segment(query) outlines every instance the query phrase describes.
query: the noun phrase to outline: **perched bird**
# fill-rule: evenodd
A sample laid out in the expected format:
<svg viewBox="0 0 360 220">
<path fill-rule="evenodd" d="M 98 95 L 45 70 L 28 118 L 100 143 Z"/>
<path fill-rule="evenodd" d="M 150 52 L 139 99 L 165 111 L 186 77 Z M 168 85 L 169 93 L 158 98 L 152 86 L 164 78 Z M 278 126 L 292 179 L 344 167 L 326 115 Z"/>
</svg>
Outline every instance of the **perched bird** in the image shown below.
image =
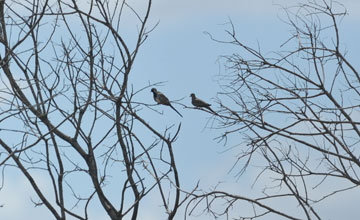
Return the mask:
<svg viewBox="0 0 360 220">
<path fill-rule="evenodd" d="M 196 97 L 194 93 L 191 93 L 190 97 L 192 98 L 192 103 L 195 107 L 204 108 L 208 109 L 209 110 L 215 114 L 217 115 L 217 113 L 210 108 L 211 104 L 206 103 L 206 102 Z"/>
<path fill-rule="evenodd" d="M 156 90 L 158 89 L 152 88 L 151 91 L 153 94 L 154 100 L 159 104 L 165 105 L 170 107 L 175 111 L 182 117 L 183 117 L 171 104 L 168 98 L 162 93 L 158 91 Z"/>
</svg>

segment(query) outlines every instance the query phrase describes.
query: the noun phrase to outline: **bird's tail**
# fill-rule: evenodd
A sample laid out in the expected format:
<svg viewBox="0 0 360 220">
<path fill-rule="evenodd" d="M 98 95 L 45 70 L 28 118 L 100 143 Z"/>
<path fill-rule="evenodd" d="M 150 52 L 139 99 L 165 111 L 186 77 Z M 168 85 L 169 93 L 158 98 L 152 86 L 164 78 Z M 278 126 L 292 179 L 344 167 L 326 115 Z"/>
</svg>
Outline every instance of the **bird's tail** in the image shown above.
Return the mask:
<svg viewBox="0 0 360 220">
<path fill-rule="evenodd" d="M 178 113 L 182 118 L 183 116 L 171 105 L 169 105 L 172 109 Z"/>
<path fill-rule="evenodd" d="M 209 105 L 207 108 L 206 106 L 206 108 L 216 115 L 219 116 L 221 115 L 218 115 L 217 111 L 216 113 L 212 108 L 211 109 Z"/>
</svg>

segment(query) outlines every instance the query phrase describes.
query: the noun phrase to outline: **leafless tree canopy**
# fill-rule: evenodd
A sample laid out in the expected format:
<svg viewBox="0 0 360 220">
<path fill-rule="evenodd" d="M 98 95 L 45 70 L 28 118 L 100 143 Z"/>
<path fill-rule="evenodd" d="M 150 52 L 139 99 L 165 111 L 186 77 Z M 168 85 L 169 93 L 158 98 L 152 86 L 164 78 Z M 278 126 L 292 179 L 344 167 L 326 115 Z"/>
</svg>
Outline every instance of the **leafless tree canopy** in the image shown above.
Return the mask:
<svg viewBox="0 0 360 220">
<path fill-rule="evenodd" d="M 346 47 L 342 43 L 340 21 L 346 14 L 346 8 L 338 2 L 308 0 L 293 8 L 284 8 L 286 22 L 292 29 L 290 36 L 277 53 L 263 53 L 260 48 L 252 48 L 240 41 L 234 24 L 230 22 L 228 31 L 229 41 L 212 39 L 221 43 L 233 46 L 235 53 L 222 57 L 227 71 L 219 81 L 222 87 L 216 111 L 210 111 L 217 126 L 225 132 L 218 139 L 225 142 L 229 139 L 237 140 L 239 153 L 233 168 L 239 179 L 249 169 L 258 171 L 255 182 L 266 182 L 262 191 L 252 197 L 221 189 L 201 190 L 197 186 L 191 191 L 182 189 L 173 151 L 173 146 L 182 125 L 170 126 L 165 130 L 156 130 L 142 115 L 143 109 L 152 109 L 149 104 L 137 101 L 137 96 L 145 90 L 149 94 L 150 86 L 134 91 L 129 80 L 137 56 L 148 35 L 157 24 L 148 25 L 152 0 L 132 5 L 124 1 L 90 0 L 86 1 L 64 0 L 10 1 L 0 0 L 0 81 L 0 166 L 2 171 L 0 190 L 6 187 L 6 179 L 10 172 L 21 172 L 38 197 L 31 199 L 35 206 L 45 206 L 55 219 L 92 219 L 91 206 L 101 207 L 110 219 L 137 219 L 142 211 L 143 200 L 150 194 L 156 195 L 157 207 L 163 208 L 164 218 L 173 219 L 182 204 L 185 208 L 184 219 L 206 213 L 215 218 L 238 219 L 252 219 L 273 216 L 288 219 L 322 219 L 321 204 L 330 197 L 345 191 L 356 190 L 360 184 L 360 151 L 358 147 L 360 136 L 359 120 L 360 74 L 347 55 Z M 249 211 L 242 213 L 238 207 L 249 204 Z"/>
<path fill-rule="evenodd" d="M 321 206 L 321 202 L 336 194 L 344 191 L 357 189 L 360 185 L 360 151 L 358 146 L 360 141 L 359 118 L 360 76 L 358 71 L 346 56 L 346 45 L 342 44 L 340 22 L 347 12 L 344 6 L 337 2 L 309 0 L 295 7 L 285 8 L 285 21 L 291 28 L 290 37 L 281 47 L 280 51 L 272 53 L 263 53 L 260 48 L 252 48 L 243 43 L 236 32 L 236 24 L 230 22 L 228 31 L 229 41 L 212 39 L 221 43 L 233 45 L 235 53 L 222 57 L 226 67 L 226 73 L 222 75 L 220 80 L 223 90 L 219 95 L 219 126 L 226 131 L 218 139 L 225 141 L 232 138 L 242 144 L 237 161 L 232 170 L 238 170 L 238 178 L 249 168 L 260 167 L 255 182 L 265 179 L 267 184 L 259 197 L 248 197 L 236 194 L 230 191 L 215 191 L 197 193 L 187 211 L 191 213 L 199 209 L 209 213 L 215 217 L 225 216 L 237 219 L 250 219 L 274 216 L 290 219 L 321 219 L 323 214 L 316 209 Z M 236 208 L 246 203 L 251 205 L 248 213 L 239 213 Z M 227 204 L 220 207 L 214 204 Z"/>
<path fill-rule="evenodd" d="M 0 0 L 1 81 L 0 100 L 0 163 L 3 175 L 1 187 L 6 187 L 5 177 L 14 170 L 20 170 L 31 185 L 38 197 L 32 199 L 36 206 L 43 205 L 51 212 L 55 219 L 65 219 L 70 216 L 77 219 L 91 219 L 89 208 L 92 203 L 98 204 L 111 219 L 121 219 L 125 216 L 135 220 L 140 210 L 142 199 L 155 190 L 160 202 L 158 206 L 163 207 L 168 219 L 173 219 L 180 204 L 179 178 L 172 149 L 172 145 L 180 129 L 180 125 L 165 131 L 157 131 L 141 117 L 141 110 L 150 106 L 133 100 L 140 91 L 133 91 L 129 82 L 129 77 L 137 55 L 148 34 L 157 25 L 148 26 L 147 22 L 150 14 L 151 0 L 141 2 L 141 7 L 132 6 L 125 1 L 104 1 L 46 0 L 30 1 L 16 0 L 8 1 Z M 52 194 L 47 194 L 49 187 Z"/>
</svg>

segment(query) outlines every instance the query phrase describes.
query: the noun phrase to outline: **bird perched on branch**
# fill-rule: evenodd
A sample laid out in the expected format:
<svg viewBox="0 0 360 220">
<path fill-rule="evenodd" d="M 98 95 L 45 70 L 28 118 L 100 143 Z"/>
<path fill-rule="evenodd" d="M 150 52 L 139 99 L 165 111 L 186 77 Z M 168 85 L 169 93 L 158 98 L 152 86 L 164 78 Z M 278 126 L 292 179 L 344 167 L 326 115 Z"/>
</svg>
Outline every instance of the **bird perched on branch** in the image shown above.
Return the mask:
<svg viewBox="0 0 360 220">
<path fill-rule="evenodd" d="M 190 97 L 192 98 L 192 103 L 195 107 L 204 108 L 208 109 L 209 110 L 215 114 L 217 115 L 217 113 L 210 108 L 211 104 L 209 104 L 202 100 L 196 97 L 194 93 L 191 93 Z"/>
<path fill-rule="evenodd" d="M 183 117 L 171 104 L 168 98 L 162 93 L 158 91 L 156 90 L 158 89 L 152 88 L 151 91 L 153 94 L 154 100 L 159 104 L 165 105 L 170 107 L 175 111 L 182 117 Z"/>
</svg>

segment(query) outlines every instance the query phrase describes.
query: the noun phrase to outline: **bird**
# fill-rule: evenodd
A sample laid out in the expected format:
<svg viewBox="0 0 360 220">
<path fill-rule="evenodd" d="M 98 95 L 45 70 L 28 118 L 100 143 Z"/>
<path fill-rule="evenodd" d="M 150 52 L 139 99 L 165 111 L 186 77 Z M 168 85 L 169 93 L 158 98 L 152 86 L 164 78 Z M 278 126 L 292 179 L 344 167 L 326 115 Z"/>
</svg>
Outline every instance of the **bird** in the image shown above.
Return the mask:
<svg viewBox="0 0 360 220">
<path fill-rule="evenodd" d="M 207 103 L 204 101 L 196 97 L 194 93 L 191 93 L 190 96 L 192 99 L 192 103 L 195 107 L 204 108 L 208 109 L 209 110 L 215 114 L 217 115 L 217 113 L 210 108 L 211 104 Z"/>
<path fill-rule="evenodd" d="M 153 93 L 153 97 L 155 101 L 159 104 L 165 105 L 170 107 L 175 111 L 182 117 L 183 117 L 171 104 L 168 98 L 162 93 L 155 88 L 152 88 L 151 91 Z"/>
</svg>

